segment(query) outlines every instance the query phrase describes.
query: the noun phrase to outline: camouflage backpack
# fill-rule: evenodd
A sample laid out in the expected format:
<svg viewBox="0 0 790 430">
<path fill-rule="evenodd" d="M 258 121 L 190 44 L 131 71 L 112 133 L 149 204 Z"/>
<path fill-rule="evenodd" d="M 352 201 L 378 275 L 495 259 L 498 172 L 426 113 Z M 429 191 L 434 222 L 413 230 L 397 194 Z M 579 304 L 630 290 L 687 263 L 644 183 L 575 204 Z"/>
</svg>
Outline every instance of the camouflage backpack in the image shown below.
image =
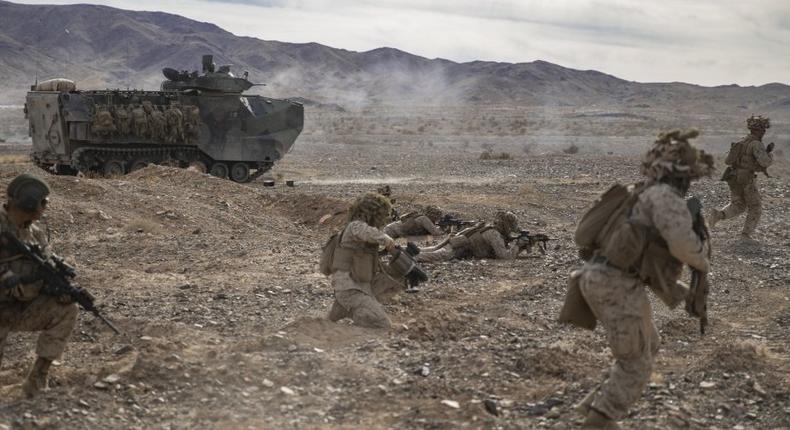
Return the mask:
<svg viewBox="0 0 790 430">
<path fill-rule="evenodd" d="M 731 143 L 731 147 L 727 154 L 725 161 L 726 166 L 733 166 L 741 160 L 742 153 L 746 146 L 747 140 L 745 139 L 738 142 Z"/>
<path fill-rule="evenodd" d="M 319 272 L 327 276 L 331 275 L 334 258 L 335 250 L 339 245 L 345 229 L 333 234 L 326 242 L 322 248 L 322 252 L 319 264 Z"/>
<path fill-rule="evenodd" d="M 596 250 L 602 250 L 604 255 L 615 262 L 637 258 L 642 255 L 641 249 L 635 249 L 643 246 L 645 238 L 642 229 L 627 222 L 628 217 L 643 188 L 640 183 L 631 187 L 627 187 L 621 184 L 615 184 L 595 201 L 592 207 L 585 212 L 578 224 L 574 237 L 575 242 L 580 249 L 580 254 L 584 260 L 590 259 Z"/>
</svg>

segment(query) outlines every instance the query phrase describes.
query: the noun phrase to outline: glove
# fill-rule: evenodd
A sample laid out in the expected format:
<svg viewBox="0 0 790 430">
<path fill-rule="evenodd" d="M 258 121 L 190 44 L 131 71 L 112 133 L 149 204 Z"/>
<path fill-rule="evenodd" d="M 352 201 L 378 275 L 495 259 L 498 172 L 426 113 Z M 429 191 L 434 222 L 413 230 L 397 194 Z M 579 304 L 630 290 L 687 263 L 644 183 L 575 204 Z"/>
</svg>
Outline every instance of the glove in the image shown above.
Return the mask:
<svg viewBox="0 0 790 430">
<path fill-rule="evenodd" d="M 772 142 L 767 145 L 766 150 L 767 153 L 771 153 L 774 149 L 775 148 L 775 144 L 776 143 Z"/>
</svg>

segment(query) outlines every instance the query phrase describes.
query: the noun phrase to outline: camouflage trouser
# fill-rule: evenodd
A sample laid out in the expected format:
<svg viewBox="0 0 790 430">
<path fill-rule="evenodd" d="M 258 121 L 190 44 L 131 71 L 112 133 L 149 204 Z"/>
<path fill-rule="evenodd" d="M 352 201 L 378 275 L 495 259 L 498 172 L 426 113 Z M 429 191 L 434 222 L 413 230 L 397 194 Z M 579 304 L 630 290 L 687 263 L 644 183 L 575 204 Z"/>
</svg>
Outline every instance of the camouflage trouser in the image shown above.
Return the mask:
<svg viewBox="0 0 790 430">
<path fill-rule="evenodd" d="M 332 322 L 349 316 L 355 325 L 373 328 L 390 328 L 391 323 L 382 305 L 374 296 L 370 284 L 355 283 L 345 272 L 341 276 L 336 272 L 332 277 L 332 283 L 335 289 L 335 299 L 330 310 L 328 317 Z M 379 294 L 383 295 L 389 288 L 381 283 Z"/>
<path fill-rule="evenodd" d="M 720 219 L 725 220 L 735 217 L 747 210 L 747 214 L 742 233 L 750 236 L 755 230 L 761 217 L 761 199 L 756 185 L 756 181 L 752 180 L 744 184 L 740 184 L 733 182 L 728 182 L 731 194 L 731 202 L 721 210 Z"/>
<path fill-rule="evenodd" d="M 58 359 L 64 351 L 69 337 L 76 323 L 78 311 L 77 305 L 73 303 L 65 305 L 58 303 L 56 299 L 50 296 L 41 295 L 29 302 L 6 302 L 0 303 L 0 357 L 2 353 L 2 348 L 9 333 L 23 331 L 42 331 L 38 338 L 36 352 L 38 356 L 52 360 Z"/>
<path fill-rule="evenodd" d="M 396 279 L 383 272 L 378 272 L 371 283 L 373 296 L 380 303 L 386 303 L 396 295 L 405 290 L 406 286 L 404 278 Z"/>
<path fill-rule="evenodd" d="M 415 256 L 415 261 L 423 263 L 435 263 L 440 262 L 449 261 L 453 259 L 455 255 L 453 248 L 449 245 L 434 251 L 423 251 Z"/>
<path fill-rule="evenodd" d="M 595 316 L 605 328 L 609 345 L 615 360 L 606 379 L 581 403 L 583 408 L 592 408 L 614 420 L 622 418 L 627 412 L 629 407 L 639 399 L 650 377 L 655 356 L 658 351 L 660 338 L 652 319 L 652 312 L 645 288 L 637 278 L 628 276 L 621 271 L 601 264 L 588 264 L 583 267 L 580 282 L 581 291 Z"/>
</svg>

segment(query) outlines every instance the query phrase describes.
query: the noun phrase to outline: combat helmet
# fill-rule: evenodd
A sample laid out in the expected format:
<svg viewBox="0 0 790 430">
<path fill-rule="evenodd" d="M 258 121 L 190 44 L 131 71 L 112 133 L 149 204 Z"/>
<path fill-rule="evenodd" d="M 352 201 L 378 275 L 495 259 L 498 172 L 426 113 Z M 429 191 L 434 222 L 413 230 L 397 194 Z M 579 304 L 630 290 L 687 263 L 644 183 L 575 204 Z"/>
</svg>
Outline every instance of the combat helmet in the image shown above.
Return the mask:
<svg viewBox="0 0 790 430">
<path fill-rule="evenodd" d="M 392 194 L 392 191 L 390 185 L 385 185 L 377 188 L 377 193 L 389 198 Z"/>
<path fill-rule="evenodd" d="M 46 205 L 46 199 L 50 192 L 50 187 L 45 181 L 31 174 L 24 173 L 19 175 L 10 182 L 7 188 L 7 194 L 9 202 L 15 206 L 27 212 L 35 212 L 38 208 L 40 204 Z"/>
<path fill-rule="evenodd" d="M 753 115 L 748 118 L 746 122 L 747 124 L 747 128 L 751 131 L 761 131 L 765 132 L 770 126 L 770 122 L 769 118 L 760 115 L 756 116 Z"/>
<path fill-rule="evenodd" d="M 689 139 L 697 137 L 700 133 L 694 129 L 688 130 L 674 130 L 669 132 L 661 133 L 651 149 L 644 156 L 641 168 L 642 174 L 653 180 L 660 181 L 670 178 L 684 179 L 688 181 L 712 174 L 714 163 L 713 156 L 697 149 L 689 143 Z"/>
<path fill-rule="evenodd" d="M 509 211 L 497 211 L 494 217 L 494 227 L 501 233 L 506 235 L 512 232 L 518 232 L 519 230 L 517 217 L 513 212 Z"/>
<path fill-rule="evenodd" d="M 437 206 L 433 205 L 429 205 L 425 207 L 424 213 L 431 221 L 435 223 L 439 221 L 443 215 L 443 211 Z"/>
<path fill-rule="evenodd" d="M 349 221 L 359 220 L 365 222 L 369 225 L 379 228 L 387 224 L 390 218 L 390 214 L 392 209 L 390 201 L 383 195 L 375 193 L 368 193 L 358 198 L 349 210 Z"/>
</svg>

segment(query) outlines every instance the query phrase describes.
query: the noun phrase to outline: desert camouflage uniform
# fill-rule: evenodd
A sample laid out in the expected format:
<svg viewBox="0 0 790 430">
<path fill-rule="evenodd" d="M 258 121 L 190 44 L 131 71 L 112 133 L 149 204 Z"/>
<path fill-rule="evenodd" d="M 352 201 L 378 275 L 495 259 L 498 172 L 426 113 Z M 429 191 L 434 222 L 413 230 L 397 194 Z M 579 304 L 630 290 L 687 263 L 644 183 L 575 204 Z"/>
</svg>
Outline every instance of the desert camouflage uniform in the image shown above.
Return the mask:
<svg viewBox="0 0 790 430">
<path fill-rule="evenodd" d="M 735 176 L 727 180 L 731 195 L 731 202 L 719 211 L 714 211 L 711 216 L 711 222 L 714 224 L 719 221 L 735 217 L 746 211 L 747 215 L 742 231 L 743 235 L 749 236 L 755 231 L 761 216 L 761 200 L 756 181 L 756 171 L 763 171 L 773 163 L 773 156 L 766 151 L 761 139 L 752 133 L 739 143 L 746 146 L 739 160 L 734 163 Z"/>
<path fill-rule="evenodd" d="M 644 285 L 637 274 L 629 274 L 621 270 L 602 263 L 587 262 L 581 269 L 580 286 L 583 295 L 596 317 L 606 329 L 608 341 L 615 360 L 607 379 L 583 401 L 582 407 L 590 407 L 614 420 L 620 419 L 627 413 L 629 406 L 638 400 L 649 379 L 660 339 L 652 318 L 652 312 Z M 677 192 L 669 185 L 657 183 L 642 191 L 633 209 L 631 220 L 646 227 L 655 228 L 666 243 L 673 257 L 704 272 L 710 270 L 703 245 L 692 229 L 692 219 L 685 202 Z"/>
<path fill-rule="evenodd" d="M 164 113 L 160 110 L 158 106 L 153 106 L 150 113 L 149 120 L 151 132 L 150 133 L 153 139 L 166 139 L 166 121 Z"/>
<path fill-rule="evenodd" d="M 186 140 L 185 143 L 189 144 L 194 143 L 199 135 L 200 115 L 199 108 L 196 106 L 185 106 L 184 124 L 185 130 L 185 136 Z"/>
<path fill-rule="evenodd" d="M 133 129 L 135 136 L 142 138 L 149 138 L 149 128 L 148 119 L 145 111 L 142 106 L 138 105 L 134 105 L 131 109 L 131 113 Z"/>
<path fill-rule="evenodd" d="M 39 294 L 44 282 L 39 280 L 31 283 L 22 284 L 10 289 L 0 290 L 0 357 L 2 357 L 2 347 L 9 333 L 20 331 L 42 331 L 38 338 L 36 352 L 38 356 L 50 360 L 54 360 L 60 357 L 76 322 L 78 311 L 76 303 L 61 304 L 56 297 Z M 10 222 L 4 209 L 0 209 L 0 232 L 10 232 L 24 242 L 33 245 L 38 245 L 46 255 L 50 255 L 50 249 L 44 233 L 35 222 L 25 228 L 18 228 Z M 0 273 L 10 270 L 22 279 L 34 275 L 35 268 L 31 262 L 5 250 L 0 247 Z"/>
<path fill-rule="evenodd" d="M 129 112 L 125 105 L 115 105 L 114 108 L 114 112 L 117 123 L 117 131 L 120 136 L 125 136 L 129 135 L 131 130 L 130 127 L 131 121 L 129 116 Z"/>
<path fill-rule="evenodd" d="M 495 227 L 484 227 L 481 231 L 473 233 L 465 240 L 460 234 L 450 240 L 448 244 L 440 249 L 420 252 L 415 258 L 418 262 L 434 263 L 444 261 L 448 261 L 454 258 L 461 258 L 472 257 L 482 259 L 490 259 L 513 260 L 520 254 L 521 248 L 514 242 L 509 245 L 506 244 L 504 237 Z"/>
<path fill-rule="evenodd" d="M 417 215 L 415 216 L 402 218 L 402 219 L 391 223 L 386 226 L 383 231 L 391 237 L 395 238 L 413 235 L 421 235 L 428 234 L 434 236 L 441 236 L 443 233 L 441 229 L 433 223 L 433 221 L 428 217 L 424 215 Z"/>
<path fill-rule="evenodd" d="M 164 113 L 166 123 L 168 132 L 167 141 L 170 143 L 178 143 L 184 141 L 183 114 L 179 108 L 174 105 L 170 105 Z"/>
<path fill-rule="evenodd" d="M 374 276 L 374 280 L 370 282 L 358 282 L 353 279 L 349 271 L 335 270 L 331 275 L 331 283 L 335 292 L 335 300 L 330 311 L 329 319 L 335 321 L 347 316 L 350 316 L 356 325 L 377 328 L 389 328 L 391 324 L 386 312 L 377 297 L 385 294 L 390 289 L 386 284 L 385 280 Z M 386 246 L 393 239 L 378 229 L 369 225 L 362 221 L 356 220 L 349 223 L 343 232 L 339 247 L 345 247 L 353 249 L 362 249 L 366 247 L 376 246 Z M 380 275 L 380 268 L 375 267 L 375 271 Z M 377 284 L 376 289 L 371 283 Z"/>
<path fill-rule="evenodd" d="M 92 132 L 106 137 L 116 131 L 116 128 L 113 117 L 106 105 L 99 105 L 96 110 L 91 127 Z"/>
</svg>

